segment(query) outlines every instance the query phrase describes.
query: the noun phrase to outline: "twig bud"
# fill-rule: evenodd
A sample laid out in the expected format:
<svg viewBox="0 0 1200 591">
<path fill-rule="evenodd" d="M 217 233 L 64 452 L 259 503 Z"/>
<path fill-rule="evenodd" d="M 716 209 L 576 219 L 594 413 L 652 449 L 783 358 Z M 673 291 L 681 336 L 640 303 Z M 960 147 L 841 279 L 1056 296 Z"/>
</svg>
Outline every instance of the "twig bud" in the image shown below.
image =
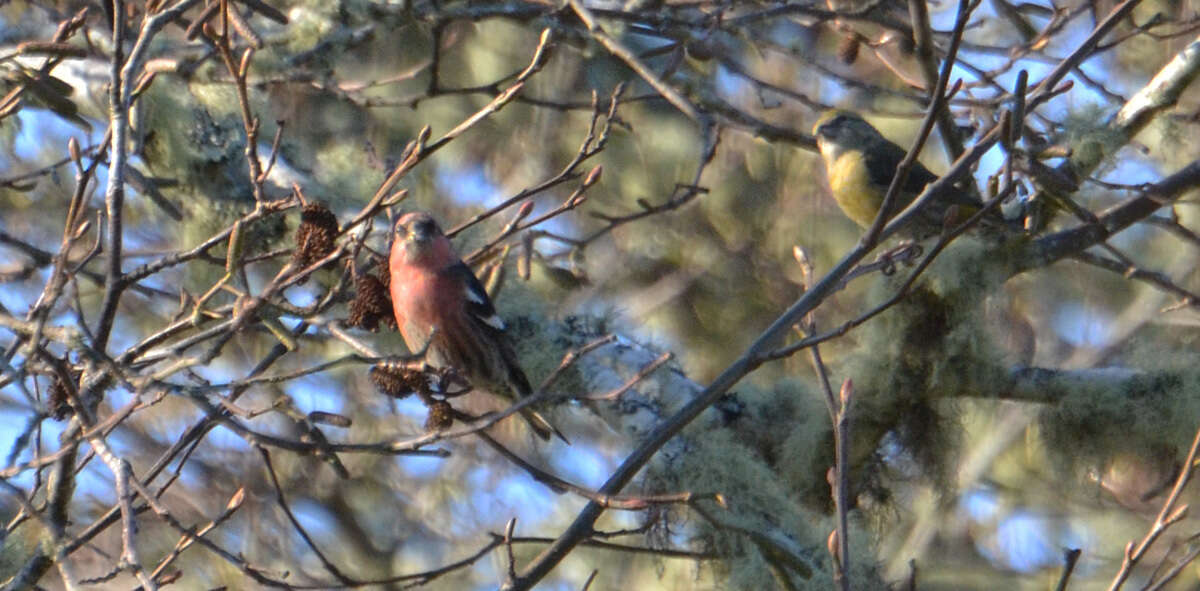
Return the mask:
<svg viewBox="0 0 1200 591">
<path fill-rule="evenodd" d="M 587 174 L 582 184 L 584 188 L 589 187 L 597 182 L 601 177 L 603 170 L 602 165 L 597 165 Z"/>
<path fill-rule="evenodd" d="M 231 512 L 237 510 L 243 503 L 245 499 L 245 487 L 240 487 L 229 500 L 225 508 L 226 512 Z"/>
</svg>

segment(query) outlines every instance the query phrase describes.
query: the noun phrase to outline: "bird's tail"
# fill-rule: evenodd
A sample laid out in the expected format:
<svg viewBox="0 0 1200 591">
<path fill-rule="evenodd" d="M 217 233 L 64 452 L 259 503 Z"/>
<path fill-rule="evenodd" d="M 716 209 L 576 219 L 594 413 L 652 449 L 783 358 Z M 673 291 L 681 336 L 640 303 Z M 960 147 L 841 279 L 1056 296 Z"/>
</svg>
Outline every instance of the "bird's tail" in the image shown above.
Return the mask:
<svg viewBox="0 0 1200 591">
<path fill-rule="evenodd" d="M 521 415 L 529 425 L 536 435 L 547 442 L 553 434 L 569 445 L 570 443 L 564 435 L 538 412 L 528 408 L 520 410 Z"/>
</svg>

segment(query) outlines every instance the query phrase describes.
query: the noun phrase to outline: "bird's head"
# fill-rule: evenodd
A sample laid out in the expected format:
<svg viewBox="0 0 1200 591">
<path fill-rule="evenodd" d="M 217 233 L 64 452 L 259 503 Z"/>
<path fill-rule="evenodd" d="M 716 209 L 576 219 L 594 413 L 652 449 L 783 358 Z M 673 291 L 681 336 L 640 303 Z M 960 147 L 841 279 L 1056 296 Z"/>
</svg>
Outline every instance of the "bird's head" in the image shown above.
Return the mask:
<svg viewBox="0 0 1200 591">
<path fill-rule="evenodd" d="M 392 236 L 392 257 L 394 261 L 408 264 L 434 263 L 445 260 L 455 261 L 449 240 L 431 215 L 425 212 L 414 212 L 403 215 L 394 225 Z M 398 256 L 400 261 L 395 261 Z"/>
<path fill-rule="evenodd" d="M 856 114 L 846 111 L 835 110 L 824 113 L 817 121 L 813 129 L 813 134 L 823 155 L 827 158 L 835 159 L 843 152 L 853 150 L 861 150 L 868 146 L 875 144 L 881 137 L 878 131 L 862 118 Z"/>
</svg>

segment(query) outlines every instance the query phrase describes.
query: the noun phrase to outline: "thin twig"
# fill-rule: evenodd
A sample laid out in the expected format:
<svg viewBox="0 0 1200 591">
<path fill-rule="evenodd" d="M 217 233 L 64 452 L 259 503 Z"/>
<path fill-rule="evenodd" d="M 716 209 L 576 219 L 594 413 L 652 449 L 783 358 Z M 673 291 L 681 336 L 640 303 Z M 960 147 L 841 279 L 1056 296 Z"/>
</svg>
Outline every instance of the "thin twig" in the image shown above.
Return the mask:
<svg viewBox="0 0 1200 591">
<path fill-rule="evenodd" d="M 1130 542 L 1126 547 L 1122 564 L 1109 587 L 1109 591 L 1117 591 L 1132 574 L 1133 569 L 1159 537 L 1173 524 L 1183 519 L 1188 509 L 1187 505 L 1176 506 L 1180 496 L 1197 467 L 1197 456 L 1200 449 L 1200 429 L 1198 429 L 1183 465 L 1173 487 L 1145 537 L 1138 543 Z"/>
</svg>

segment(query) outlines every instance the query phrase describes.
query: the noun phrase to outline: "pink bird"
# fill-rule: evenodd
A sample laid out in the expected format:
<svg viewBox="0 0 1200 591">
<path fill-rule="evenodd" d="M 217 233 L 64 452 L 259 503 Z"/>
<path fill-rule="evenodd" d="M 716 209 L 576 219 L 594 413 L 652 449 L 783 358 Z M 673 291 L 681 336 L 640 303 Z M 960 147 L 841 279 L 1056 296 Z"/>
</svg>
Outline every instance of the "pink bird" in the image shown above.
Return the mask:
<svg viewBox="0 0 1200 591">
<path fill-rule="evenodd" d="M 425 362 L 436 368 L 452 368 L 468 379 L 473 386 L 513 400 L 530 395 L 532 391 L 529 381 L 520 367 L 502 322 L 484 288 L 468 266 L 456 254 L 449 239 L 430 215 L 424 212 L 413 212 L 402 216 L 394 226 L 389 261 L 391 295 L 396 322 L 408 348 L 416 353 L 425 349 Z M 553 434 L 566 441 L 565 437 L 542 416 L 529 407 L 519 412 L 536 434 L 545 441 Z"/>
</svg>

